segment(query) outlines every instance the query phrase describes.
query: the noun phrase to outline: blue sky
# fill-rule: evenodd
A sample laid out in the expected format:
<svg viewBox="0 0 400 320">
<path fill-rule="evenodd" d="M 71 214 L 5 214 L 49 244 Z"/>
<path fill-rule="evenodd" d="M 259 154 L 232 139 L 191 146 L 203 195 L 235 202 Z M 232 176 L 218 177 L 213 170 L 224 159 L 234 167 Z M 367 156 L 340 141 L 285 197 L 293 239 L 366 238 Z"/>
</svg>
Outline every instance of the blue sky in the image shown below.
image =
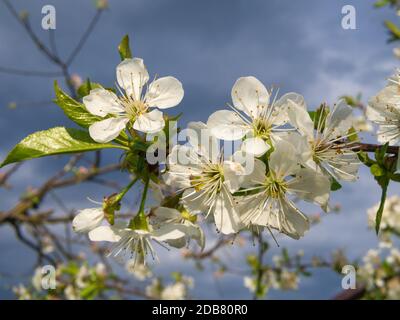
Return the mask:
<svg viewBox="0 0 400 320">
<path fill-rule="evenodd" d="M 293 91 L 303 94 L 311 110 L 322 102 L 333 103 L 341 95 L 363 93 L 364 101 L 382 87 L 386 79 L 399 64 L 392 55 L 393 46 L 386 44 L 387 35 L 383 26 L 383 19 L 396 19 L 395 14 L 388 9 L 374 10 L 373 1 L 357 0 L 348 1 L 308 0 L 297 1 L 281 0 L 223 0 L 215 1 L 155 0 L 111 1 L 109 10 L 104 13 L 98 26 L 73 64 L 70 71 L 105 85 L 112 85 L 119 58 L 116 48 L 121 37 L 127 33 L 131 36 L 133 55 L 143 58 L 151 74 L 176 76 L 184 84 L 185 96 L 183 102 L 173 113 L 183 112 L 182 125 L 191 120 L 206 120 L 209 115 L 230 101 L 230 90 L 235 80 L 241 76 L 254 75 L 268 86 L 279 86 L 281 93 Z M 338 247 L 345 249 L 351 257 L 361 256 L 370 247 L 377 243 L 374 233 L 367 230 L 366 210 L 379 200 L 379 189 L 364 168 L 356 184 L 345 184 L 341 191 L 333 195 L 333 203 L 342 203 L 341 215 L 329 214 L 300 241 L 283 240 L 281 244 L 293 251 L 303 248 L 307 255 L 328 253 Z M 52 85 L 53 79 L 15 76 L 0 73 L 0 157 L 3 158 L 16 142 L 32 132 L 60 125 L 72 125 L 54 104 L 24 105 L 25 102 L 49 101 L 53 98 Z M 92 0 L 49 1 L 21 1 L 13 1 L 18 9 L 27 9 L 30 13 L 32 25 L 42 39 L 48 40 L 48 33 L 40 28 L 42 5 L 53 4 L 57 11 L 57 25 L 56 36 L 58 49 L 65 57 L 69 54 L 94 13 Z M 0 66 L 31 70 L 54 71 L 54 67 L 34 47 L 26 34 L 0 2 Z M 12 191 L 0 190 L 1 210 L 10 208 L 26 185 L 37 186 L 51 174 L 51 169 L 59 167 L 66 159 L 41 159 L 26 163 L 11 181 L 14 187 Z M 0 273 L 14 274 L 13 281 L 30 271 L 28 266 L 35 261 L 25 247 L 15 241 L 9 229 L 2 227 L 0 233 Z M 332 273 L 320 271 L 312 279 L 302 279 L 300 291 L 292 293 L 272 293 L 271 298 L 328 298 L 340 289 L 340 279 Z M 85 186 L 80 188 L 69 188 L 59 194 L 74 208 L 88 206 L 85 197 L 100 198 L 110 190 Z M 216 298 L 220 296 L 210 271 L 196 274 L 188 263 L 183 270 L 194 275 L 198 283 L 194 296 L 201 298 Z M 225 298 L 249 298 L 239 277 L 227 277 L 218 285 Z M 350 3 L 356 8 L 357 30 L 344 30 L 341 26 L 341 7 Z M 162 263 L 157 269 L 164 274 L 176 269 L 175 253 L 161 253 Z M 118 155 L 107 153 L 107 161 L 117 161 Z M 10 101 L 17 101 L 17 108 L 11 111 L 7 106 Z M 399 186 L 391 186 L 390 194 L 399 193 Z M 54 205 L 48 200 L 47 207 Z"/>
</svg>

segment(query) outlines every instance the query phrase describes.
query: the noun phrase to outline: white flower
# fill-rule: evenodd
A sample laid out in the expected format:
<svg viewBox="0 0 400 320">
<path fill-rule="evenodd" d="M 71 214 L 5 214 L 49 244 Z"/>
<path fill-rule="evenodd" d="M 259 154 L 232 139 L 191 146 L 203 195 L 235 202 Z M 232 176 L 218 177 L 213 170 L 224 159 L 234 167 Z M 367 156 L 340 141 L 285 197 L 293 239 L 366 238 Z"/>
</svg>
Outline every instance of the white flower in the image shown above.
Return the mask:
<svg viewBox="0 0 400 320">
<path fill-rule="evenodd" d="M 181 282 L 177 282 L 177 283 L 169 285 L 164 288 L 161 293 L 161 299 L 164 300 L 183 300 L 186 296 L 186 291 L 187 293 L 186 286 Z"/>
<path fill-rule="evenodd" d="M 218 149 L 216 139 L 212 137 L 206 127 L 203 123 L 198 122 L 189 124 L 189 128 L 202 131 L 202 136 L 210 137 L 209 144 L 196 144 L 192 141 L 200 141 L 193 137 L 188 137 L 191 142 L 191 146 L 176 145 L 173 149 L 167 159 L 168 167 L 168 171 L 164 177 L 167 184 L 184 191 L 181 200 L 188 211 L 194 214 L 201 213 L 205 213 L 207 218 L 212 213 L 217 229 L 226 234 L 234 233 L 240 230 L 241 224 L 239 216 L 235 208 L 231 192 L 237 191 L 240 187 L 241 180 L 245 171 L 243 167 L 237 162 L 224 160 Z"/>
<path fill-rule="evenodd" d="M 242 221 L 247 225 L 257 225 L 276 229 L 288 235 L 293 238 L 298 239 L 309 229 L 309 223 L 307 217 L 298 209 L 293 201 L 289 196 L 294 196 L 304 200 L 312 202 L 320 206 L 325 207 L 329 199 L 330 186 L 330 182 L 327 177 L 308 168 L 301 168 L 295 148 L 289 143 L 283 140 L 277 142 L 268 162 L 269 166 L 268 173 L 264 163 L 256 159 L 254 172 L 248 180 L 246 184 L 254 186 L 245 190 L 254 192 L 253 194 L 237 198 L 240 207 Z"/>
<path fill-rule="evenodd" d="M 149 254 L 154 258 L 157 258 L 153 247 L 152 242 L 160 243 L 163 242 L 170 244 L 182 238 L 186 238 L 188 236 L 185 232 L 188 230 L 179 224 L 165 224 L 157 229 L 155 229 L 148 223 L 146 217 L 146 229 L 133 229 L 122 225 L 104 226 L 100 226 L 94 229 L 89 232 L 89 239 L 92 241 L 103 241 L 114 242 L 114 244 L 110 251 L 110 255 L 117 256 L 121 254 L 135 255 L 136 263 L 145 263 L 144 257 Z"/>
<path fill-rule="evenodd" d="M 371 132 L 373 131 L 373 127 L 369 121 L 368 121 L 364 115 L 360 115 L 358 116 L 354 116 L 352 117 L 353 121 L 352 126 L 356 132 Z"/>
<path fill-rule="evenodd" d="M 81 300 L 81 298 L 78 290 L 77 290 L 71 285 L 69 285 L 65 288 L 64 293 L 67 300 Z"/>
<path fill-rule="evenodd" d="M 234 111 L 226 110 L 221 110 L 217 111 L 210 116 L 208 120 L 207 125 L 215 137 L 225 140 L 234 140 L 241 139 L 246 136 L 242 146 L 243 151 L 259 156 L 265 153 L 275 142 L 278 132 L 289 130 L 279 128 L 287 122 L 286 107 L 289 100 L 293 100 L 300 104 L 303 103 L 303 98 L 295 93 L 289 93 L 284 95 L 277 101 L 270 102 L 270 94 L 263 84 L 254 77 L 251 76 L 239 78 L 233 86 L 231 94 L 233 105 L 231 107 Z"/>
<path fill-rule="evenodd" d="M 81 289 L 83 289 L 88 283 L 90 272 L 89 267 L 85 264 L 83 264 L 79 269 L 79 270 L 76 276 L 75 282 L 77 287 Z"/>
<path fill-rule="evenodd" d="M 243 279 L 243 283 L 246 288 L 251 292 L 254 293 L 256 289 L 256 287 L 255 282 L 253 278 L 249 276 L 245 276 Z"/>
<path fill-rule="evenodd" d="M 400 86 L 400 75 L 399 70 L 389 81 L 388 85 L 375 96 L 370 99 L 367 108 L 367 117 L 379 126 L 377 133 L 377 138 L 380 143 L 384 143 L 388 142 L 393 145 L 399 144 L 400 140 L 400 92 L 399 94 Z"/>
<path fill-rule="evenodd" d="M 122 96 L 119 97 L 111 91 L 102 88 L 98 88 L 91 90 L 89 95 L 83 98 L 83 103 L 91 114 L 105 118 L 102 121 L 96 122 L 89 127 L 89 133 L 94 140 L 101 143 L 108 142 L 116 138 L 129 122 L 135 130 L 147 133 L 154 133 L 160 131 L 165 125 L 162 112 L 156 109 L 150 110 L 151 107 L 156 107 L 160 109 L 164 109 L 176 106 L 180 103 L 183 97 L 184 93 L 181 83 L 173 77 L 163 77 L 153 81 L 148 85 L 146 93 L 142 95 L 142 90 L 150 78 L 142 59 L 136 58 L 132 59 L 126 59 L 117 66 L 116 72 L 117 82 Z"/>
<path fill-rule="evenodd" d="M 102 222 L 104 218 L 104 213 L 102 208 L 87 208 L 89 209 L 84 209 L 80 211 L 79 212 L 74 218 L 72 222 L 72 226 L 74 231 L 77 232 L 88 232 L 94 229 L 99 226 Z"/>
<path fill-rule="evenodd" d="M 382 218 L 380 226 L 380 230 L 383 232 L 396 232 L 400 233 L 400 197 L 395 195 L 387 198 L 385 204 L 382 214 Z M 376 214 L 380 205 L 378 204 L 368 210 L 368 224 L 371 228 L 375 228 L 375 222 Z"/>
<path fill-rule="evenodd" d="M 22 284 L 18 284 L 18 286 L 14 286 L 13 289 L 13 291 L 17 296 L 19 300 L 30 300 L 33 298 L 31 294 L 27 288 Z"/>
<path fill-rule="evenodd" d="M 149 278 L 153 275 L 150 269 L 147 265 L 142 264 L 138 264 L 136 260 L 135 259 L 131 259 L 129 260 L 128 260 L 125 266 L 125 268 L 129 273 L 133 274 L 134 277 L 140 281 L 143 281 Z"/>
<path fill-rule="evenodd" d="M 107 269 L 106 265 L 100 262 L 96 264 L 94 269 L 97 276 L 98 275 L 100 277 L 105 277 L 107 274 Z"/>
<path fill-rule="evenodd" d="M 314 123 L 304 105 L 300 105 L 292 101 L 289 101 L 288 114 L 290 123 L 301 133 L 301 137 L 295 133 L 289 133 L 286 137 L 292 144 L 301 148 L 300 155 L 305 165 L 315 170 L 329 175 L 338 180 L 353 181 L 357 178 L 357 174 L 360 163 L 356 152 L 353 151 L 353 143 L 347 141 L 348 137 L 355 134 L 348 131 L 352 128 L 352 108 L 347 105 L 342 99 L 334 107 L 330 113 L 324 106 L 320 110 L 320 114 L 317 125 L 317 130 L 314 130 Z"/>
<path fill-rule="evenodd" d="M 43 268 L 40 267 L 36 268 L 34 274 L 32 278 L 32 284 L 36 291 L 40 291 L 43 289 L 42 286 L 42 279 L 43 277 L 42 273 L 42 269 Z"/>
</svg>

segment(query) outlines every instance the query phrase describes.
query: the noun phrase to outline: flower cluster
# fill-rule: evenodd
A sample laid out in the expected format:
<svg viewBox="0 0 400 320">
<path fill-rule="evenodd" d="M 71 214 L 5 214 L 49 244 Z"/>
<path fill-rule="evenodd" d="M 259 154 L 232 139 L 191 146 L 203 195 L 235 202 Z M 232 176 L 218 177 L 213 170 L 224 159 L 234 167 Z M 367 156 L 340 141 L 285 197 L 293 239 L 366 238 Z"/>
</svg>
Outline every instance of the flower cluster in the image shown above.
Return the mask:
<svg viewBox="0 0 400 320">
<path fill-rule="evenodd" d="M 352 181 L 356 180 L 359 163 L 353 144 L 349 138 L 354 135 L 352 109 L 340 100 L 331 110 L 323 104 L 316 112 L 308 112 L 303 96 L 295 93 L 288 93 L 279 98 L 271 98 L 271 92 L 255 77 L 241 77 L 233 85 L 231 110 L 219 110 L 212 114 L 206 122 L 190 122 L 186 131 L 187 143 L 172 146 L 166 161 L 166 167 L 160 179 L 154 179 L 149 165 L 147 174 L 136 172 L 145 184 L 144 201 L 149 186 L 161 194 L 159 205 L 147 210 L 143 200 L 138 214 L 128 222 L 110 220 L 106 212 L 118 210 L 125 191 L 115 198 L 113 204 L 105 200 L 102 207 L 82 210 L 73 221 L 74 231 L 87 232 L 91 241 L 106 241 L 115 243 L 110 251 L 113 256 L 126 253 L 135 255 L 133 270 L 137 263 L 144 263 L 147 253 L 155 258 L 154 243 L 182 248 L 193 238 L 204 248 L 204 235 L 197 223 L 199 214 L 204 214 L 205 221 L 213 221 L 219 231 L 225 234 L 237 233 L 242 230 L 274 229 L 298 240 L 309 228 L 309 220 L 295 201 L 300 200 L 313 203 L 328 211 L 331 185 L 339 180 Z M 116 73 L 120 97 L 111 91 L 102 87 L 93 89 L 82 99 L 86 109 L 93 115 L 103 118 L 89 126 L 89 133 L 94 140 L 100 143 L 108 142 L 120 136 L 125 129 L 135 138 L 157 133 L 164 133 L 165 120 L 161 112 L 156 109 L 149 111 L 151 107 L 163 109 L 177 105 L 183 97 L 183 89 L 179 81 L 171 77 L 159 78 L 151 83 L 143 95 L 143 88 L 150 78 L 141 58 L 126 59 L 118 65 Z M 220 146 L 234 140 L 240 142 L 229 152 Z M 176 199 L 173 205 L 162 205 L 168 199 L 161 192 L 166 189 L 172 199 Z"/>
<path fill-rule="evenodd" d="M 331 183 L 337 180 L 352 181 L 356 179 L 359 163 L 353 144 L 347 138 L 352 135 L 352 109 L 341 100 L 331 111 L 324 105 L 313 118 L 307 110 L 303 97 L 295 93 L 289 93 L 278 99 L 270 99 L 270 93 L 260 81 L 253 77 L 238 78 L 232 89 L 232 110 L 218 110 L 210 116 L 206 124 L 199 122 L 193 122 L 188 125 L 188 144 L 174 147 L 167 161 L 167 171 L 163 179 L 169 186 L 183 192 L 181 201 L 186 210 L 194 214 L 202 213 L 213 219 L 218 230 L 225 234 L 236 233 L 241 230 L 255 226 L 259 228 L 275 229 L 296 239 L 300 238 L 309 228 L 308 219 L 295 203 L 295 198 L 314 203 L 327 212 Z M 224 150 L 219 148 L 219 140 L 242 140 L 241 146 L 226 159 Z"/>
</svg>

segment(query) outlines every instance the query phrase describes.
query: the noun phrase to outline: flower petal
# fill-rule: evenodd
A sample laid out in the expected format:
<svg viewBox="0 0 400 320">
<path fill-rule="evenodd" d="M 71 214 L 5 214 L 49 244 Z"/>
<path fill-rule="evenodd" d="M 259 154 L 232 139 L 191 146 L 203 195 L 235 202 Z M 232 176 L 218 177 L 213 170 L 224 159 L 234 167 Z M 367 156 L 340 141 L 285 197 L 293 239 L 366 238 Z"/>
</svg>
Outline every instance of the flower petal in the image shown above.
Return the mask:
<svg viewBox="0 0 400 320">
<path fill-rule="evenodd" d="M 148 90 L 146 94 L 146 101 L 150 107 L 158 107 L 159 109 L 163 109 L 173 107 L 179 104 L 183 98 L 184 92 L 182 85 L 180 81 L 173 77 L 172 76 L 160 78 L 151 83 Z"/>
<path fill-rule="evenodd" d="M 181 201 L 186 209 L 192 214 L 204 213 L 208 211 L 209 207 L 205 205 L 205 201 L 207 200 L 207 195 L 204 191 L 200 190 L 201 191 L 197 191 L 193 188 L 190 188 L 185 190 L 182 196 Z"/>
<path fill-rule="evenodd" d="M 154 214 L 158 221 L 165 221 L 173 219 L 176 219 L 181 217 L 181 215 L 179 211 L 175 209 L 166 207 L 159 207 L 154 210 Z"/>
<path fill-rule="evenodd" d="M 249 138 L 244 140 L 241 146 L 241 150 L 245 152 L 246 153 L 252 154 L 257 157 L 261 156 L 270 149 L 270 147 L 263 139 L 258 137 L 253 137 L 255 138 Z"/>
<path fill-rule="evenodd" d="M 288 176 L 296 173 L 300 169 L 300 165 L 295 148 L 290 143 L 283 140 L 280 140 L 275 144 L 274 149 L 270 157 L 269 166 L 270 168 L 277 176 L 282 177 Z"/>
<path fill-rule="evenodd" d="M 274 125 L 282 125 L 288 122 L 288 118 L 287 114 L 288 108 L 290 105 L 295 104 L 305 110 L 307 110 L 306 104 L 304 98 L 304 97 L 299 94 L 293 92 L 289 92 L 282 96 L 279 100 L 274 103 L 274 110 L 272 115 L 275 119 L 273 121 Z"/>
<path fill-rule="evenodd" d="M 340 100 L 334 107 L 331 113 L 328 115 L 324 131 L 324 136 L 327 140 L 327 138 L 334 139 L 338 137 L 347 135 L 349 130 L 353 124 L 352 117 L 352 109 L 344 100 Z"/>
<path fill-rule="evenodd" d="M 218 161 L 220 153 L 219 143 L 216 137 L 212 135 L 206 124 L 200 121 L 195 122 L 188 122 L 187 128 L 185 132 L 189 143 L 193 148 L 196 152 L 210 160 L 213 163 L 219 162 Z"/>
<path fill-rule="evenodd" d="M 104 213 L 102 208 L 90 208 L 82 210 L 73 218 L 72 225 L 74 231 L 77 232 L 88 232 L 93 229 L 99 226 L 101 223 L 104 217 Z"/>
<path fill-rule="evenodd" d="M 184 231 L 183 231 L 181 227 L 183 225 L 174 223 L 172 224 L 167 224 L 157 229 L 152 232 L 152 238 L 159 241 L 178 240 L 176 239 L 184 238 L 186 235 Z"/>
<path fill-rule="evenodd" d="M 93 123 L 89 128 L 89 133 L 93 140 L 100 143 L 103 143 L 111 141 L 117 137 L 121 131 L 125 129 L 126 125 L 129 121 L 129 118 L 120 117 L 116 118 L 112 117 L 107 119 Z"/>
<path fill-rule="evenodd" d="M 298 239 L 303 236 L 304 236 L 305 232 L 309 230 L 310 225 L 307 217 L 299 210 L 295 208 L 294 204 L 287 201 L 282 201 L 281 212 L 284 213 L 284 217 L 279 225 L 277 218 L 276 220 L 277 215 L 271 215 L 271 217 L 275 217 L 275 219 L 270 219 L 270 226 L 284 233 L 294 239 Z"/>
<path fill-rule="evenodd" d="M 126 59 L 120 63 L 117 67 L 116 72 L 117 81 L 119 86 L 125 90 L 127 94 L 136 100 L 141 100 L 141 95 L 142 89 L 149 79 L 149 75 L 147 70 L 144 64 L 142 59 L 138 58 L 134 58 L 132 59 Z"/>
<path fill-rule="evenodd" d="M 207 122 L 207 126 L 211 132 L 216 138 L 224 140 L 235 140 L 243 138 L 247 133 L 251 129 L 237 113 L 229 110 L 219 110 L 210 115 Z"/>
<path fill-rule="evenodd" d="M 330 189 L 331 182 L 327 176 L 318 173 L 311 169 L 305 168 L 301 168 L 297 174 L 295 179 L 287 183 L 288 191 L 292 188 L 296 191 L 292 191 L 300 198 L 312 202 L 321 206 L 322 207 L 326 207 L 329 201 Z"/>
<path fill-rule="evenodd" d="M 314 135 L 314 124 L 307 111 L 303 106 L 298 104 L 291 100 L 288 100 L 287 110 L 287 114 L 289 119 L 290 124 L 295 128 L 303 135 L 307 136 L 309 139 L 313 139 Z"/>
<path fill-rule="evenodd" d="M 99 241 L 118 242 L 121 238 L 122 237 L 118 234 L 118 230 L 109 226 L 100 226 L 90 231 L 88 235 L 89 235 L 89 239 L 92 241 Z"/>
<path fill-rule="evenodd" d="M 242 183 L 242 187 L 247 188 L 249 188 L 255 185 L 259 185 L 262 184 L 266 174 L 266 165 L 260 160 L 254 157 L 253 162 L 253 170 L 249 170 L 246 166 L 247 175 L 244 176 Z"/>
<path fill-rule="evenodd" d="M 112 92 L 103 88 L 98 88 L 91 90 L 89 95 L 83 97 L 83 102 L 86 108 L 91 114 L 103 117 L 108 114 L 112 114 L 124 112 L 124 107 L 120 104 L 117 96 Z"/>
<path fill-rule="evenodd" d="M 164 118 L 163 117 L 163 113 L 160 111 L 155 109 L 150 112 L 140 115 L 136 120 L 133 125 L 133 128 L 136 130 L 147 133 L 154 133 L 158 132 L 164 128 L 165 124 Z"/>
<path fill-rule="evenodd" d="M 230 161 L 224 161 L 223 166 L 224 183 L 227 187 L 229 191 L 233 193 L 239 189 L 244 178 L 246 172 L 242 165 L 236 162 Z"/>
<path fill-rule="evenodd" d="M 215 224 L 218 230 L 224 234 L 230 234 L 238 232 L 243 226 L 240 219 L 239 215 L 234 206 L 234 201 L 232 196 L 226 191 L 222 191 L 217 197 L 213 211 Z"/>
<path fill-rule="evenodd" d="M 234 105 L 237 109 L 242 111 L 253 118 L 257 117 L 262 108 L 268 105 L 270 95 L 268 91 L 265 87 L 259 80 L 252 76 L 247 77 L 242 77 L 237 80 L 234 85 L 231 92 L 232 100 Z"/>
</svg>

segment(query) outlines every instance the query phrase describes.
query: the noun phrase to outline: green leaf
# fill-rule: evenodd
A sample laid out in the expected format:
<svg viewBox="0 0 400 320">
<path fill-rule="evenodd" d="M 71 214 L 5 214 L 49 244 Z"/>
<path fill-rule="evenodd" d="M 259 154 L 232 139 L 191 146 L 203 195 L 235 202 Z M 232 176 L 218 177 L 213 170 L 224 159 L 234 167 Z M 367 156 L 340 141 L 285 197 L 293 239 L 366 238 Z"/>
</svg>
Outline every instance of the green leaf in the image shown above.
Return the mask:
<svg viewBox="0 0 400 320">
<path fill-rule="evenodd" d="M 56 80 L 54 84 L 56 98 L 54 101 L 64 112 L 67 117 L 74 122 L 83 128 L 87 128 L 94 123 L 105 119 L 98 116 L 93 115 L 87 111 L 86 107 L 81 103 L 77 101 L 69 96 L 61 89 Z M 118 138 L 127 141 L 129 136 L 122 130 Z M 100 86 L 99 84 L 94 83 L 90 83 L 89 86 L 92 87 L 93 85 Z M 86 84 L 86 88 L 81 90 L 82 92 L 88 89 L 88 84 Z"/>
<path fill-rule="evenodd" d="M 91 114 L 86 110 L 85 106 L 72 98 L 65 93 L 58 85 L 56 80 L 54 85 L 56 97 L 54 101 L 59 107 L 61 107 L 67 117 L 77 124 L 82 127 L 87 128 L 95 122 L 103 120 L 102 118 Z"/>
<path fill-rule="evenodd" d="M 316 111 L 310 111 L 309 113 L 310 117 L 313 121 L 314 125 L 314 129 L 317 130 L 319 129 L 321 132 L 324 130 L 325 124 L 326 119 L 329 113 L 329 109 L 326 104 L 321 104 L 317 109 Z M 318 127 L 319 124 L 319 128 Z"/>
<path fill-rule="evenodd" d="M 127 59 L 128 58 L 132 58 L 132 55 L 129 42 L 129 36 L 127 35 L 125 35 L 122 39 L 118 47 L 118 51 L 120 55 L 121 60 Z"/>
<path fill-rule="evenodd" d="M 396 182 L 400 182 L 400 174 L 391 174 L 390 177 L 391 180 Z"/>
<path fill-rule="evenodd" d="M 97 88 L 102 88 L 102 86 L 100 84 L 96 83 L 90 81 L 90 79 L 88 79 L 78 88 L 77 92 L 78 96 L 80 99 L 88 95 L 89 95 L 91 90 Z"/>
<path fill-rule="evenodd" d="M 391 36 L 392 37 L 388 40 L 390 41 L 394 41 L 400 39 L 400 29 L 392 22 L 388 20 L 385 20 L 384 23 L 385 26 L 388 30 Z"/>
<path fill-rule="evenodd" d="M 332 178 L 330 190 L 332 191 L 336 191 L 342 188 L 342 186 L 336 179 Z"/>
<path fill-rule="evenodd" d="M 374 7 L 376 8 L 380 8 L 385 6 L 389 4 L 390 4 L 390 0 L 378 0 L 378 1 L 374 3 Z"/>
<path fill-rule="evenodd" d="M 384 164 L 384 160 L 388 147 L 388 143 L 387 143 L 382 146 L 376 149 L 375 154 L 375 158 L 379 164 Z"/>
<path fill-rule="evenodd" d="M 348 132 L 348 140 L 352 142 L 360 141 L 359 140 L 359 138 L 357 132 L 354 128 L 355 127 L 351 127 Z"/>
<path fill-rule="evenodd" d="M 374 160 L 370 159 L 367 153 L 362 151 L 361 151 L 357 153 L 359 160 L 367 166 L 370 167 L 375 163 L 377 163 Z"/>
<path fill-rule="evenodd" d="M 18 162 L 25 160 L 47 156 L 71 153 L 77 153 L 102 149 L 109 148 L 119 148 L 124 149 L 126 148 L 113 144 L 106 144 L 96 143 L 89 135 L 86 131 L 74 129 L 69 129 L 62 127 L 56 127 L 47 130 L 41 131 L 31 134 L 14 147 L 0 166 L 0 168 L 8 164 Z"/>
<path fill-rule="evenodd" d="M 376 177 L 379 177 L 384 175 L 385 173 L 385 169 L 380 166 L 379 164 L 373 164 L 370 168 L 371 173 Z"/>
</svg>

